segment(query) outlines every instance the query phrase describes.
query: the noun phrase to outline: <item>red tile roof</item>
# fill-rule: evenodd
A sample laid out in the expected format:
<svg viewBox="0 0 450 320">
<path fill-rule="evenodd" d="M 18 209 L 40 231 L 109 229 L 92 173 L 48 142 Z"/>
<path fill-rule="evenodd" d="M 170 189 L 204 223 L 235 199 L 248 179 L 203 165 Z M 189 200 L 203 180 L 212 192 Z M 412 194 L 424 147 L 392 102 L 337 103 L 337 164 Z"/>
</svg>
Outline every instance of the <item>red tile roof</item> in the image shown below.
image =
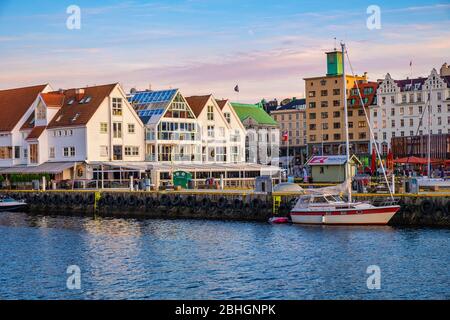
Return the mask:
<svg viewBox="0 0 450 320">
<path fill-rule="evenodd" d="M 49 124 L 47 128 L 54 128 L 72 126 L 78 126 L 87 124 L 88 122 L 97 110 L 103 101 L 111 94 L 112 90 L 116 87 L 117 83 L 112 84 L 82 88 L 81 88 L 84 92 L 83 98 L 91 97 L 89 102 L 80 103 L 76 93 L 77 89 L 64 90 L 62 93 L 65 97 L 63 105 Z M 60 91 L 52 93 L 52 94 L 61 93 Z"/>
<path fill-rule="evenodd" d="M 376 82 L 366 82 L 362 83 L 357 84 L 361 94 L 362 99 L 367 98 L 368 98 L 368 102 L 364 104 L 366 108 L 367 107 L 376 103 L 376 95 L 378 87 L 378 83 Z M 353 94 L 352 90 L 358 88 L 354 85 L 348 98 L 349 102 L 350 101 L 355 98 L 355 103 L 351 105 L 350 103 L 349 106 L 354 107 L 360 107 L 360 98 L 358 94 Z M 369 94 L 365 94 L 364 91 L 365 88 L 373 88 L 373 92 Z"/>
<path fill-rule="evenodd" d="M 223 109 L 227 103 L 229 101 L 227 100 L 216 100 L 216 102 L 221 110 L 223 110 Z"/>
<path fill-rule="evenodd" d="M 33 111 L 28 118 L 24 123 L 20 129 L 21 130 L 31 129 L 34 128 L 34 122 L 35 112 Z"/>
<path fill-rule="evenodd" d="M 41 93 L 41 96 L 47 107 L 61 107 L 63 106 L 65 97 L 64 94 L 63 94 L 59 92 L 51 92 L 47 93 Z"/>
<path fill-rule="evenodd" d="M 0 131 L 12 131 L 17 124 L 27 111 L 40 93 L 44 90 L 47 84 L 35 86 L 11 89 L 4 90 L 0 90 Z"/>
<path fill-rule="evenodd" d="M 196 117 L 198 117 L 202 111 L 209 99 L 210 99 L 211 95 L 206 95 L 204 96 L 193 96 L 185 98 L 189 106 L 190 106 Z"/>
<path fill-rule="evenodd" d="M 38 139 L 44 130 L 45 130 L 46 126 L 38 126 L 34 127 L 26 139 L 27 140 Z"/>
</svg>

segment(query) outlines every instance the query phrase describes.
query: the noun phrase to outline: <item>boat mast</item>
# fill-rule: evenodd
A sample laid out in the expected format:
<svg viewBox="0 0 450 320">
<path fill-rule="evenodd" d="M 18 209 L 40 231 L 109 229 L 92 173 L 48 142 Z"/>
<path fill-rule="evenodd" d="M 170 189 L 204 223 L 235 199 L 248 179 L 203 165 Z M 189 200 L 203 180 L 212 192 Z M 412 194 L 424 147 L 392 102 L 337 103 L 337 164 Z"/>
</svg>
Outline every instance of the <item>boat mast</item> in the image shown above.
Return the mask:
<svg viewBox="0 0 450 320">
<path fill-rule="evenodd" d="M 428 154 L 428 160 L 427 167 L 428 171 L 427 173 L 428 179 L 431 179 L 431 95 L 432 93 L 431 86 L 430 84 L 430 89 L 428 101 L 428 144 L 427 148 Z"/>
<path fill-rule="evenodd" d="M 351 202 L 352 200 L 352 195 L 351 184 L 348 180 L 351 175 L 350 156 L 349 133 L 348 122 L 347 99 L 347 84 L 345 68 L 345 44 L 341 41 L 342 57 L 342 63 L 343 85 L 344 108 L 345 135 L 346 145 L 346 169 L 347 175 L 346 180 L 348 191 L 348 201 Z"/>
</svg>

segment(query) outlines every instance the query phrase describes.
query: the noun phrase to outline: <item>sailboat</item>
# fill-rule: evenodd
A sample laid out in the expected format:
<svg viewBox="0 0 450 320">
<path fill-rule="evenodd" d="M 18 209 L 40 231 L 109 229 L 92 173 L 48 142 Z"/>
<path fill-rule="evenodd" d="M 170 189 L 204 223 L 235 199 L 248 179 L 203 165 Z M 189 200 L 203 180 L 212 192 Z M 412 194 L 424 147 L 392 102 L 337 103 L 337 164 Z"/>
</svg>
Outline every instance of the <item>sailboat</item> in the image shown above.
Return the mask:
<svg viewBox="0 0 450 320">
<path fill-rule="evenodd" d="M 378 206 L 364 202 L 352 202 L 352 197 L 351 178 L 347 178 L 343 184 L 333 187 L 328 187 L 308 190 L 307 194 L 300 196 L 290 214 L 293 223 L 304 224 L 347 225 L 386 225 L 400 208 L 400 206 L 395 204 L 394 198 L 389 184 L 383 164 L 381 163 L 384 176 L 390 192 L 391 201 Z M 350 173 L 350 154 L 347 105 L 347 99 L 345 95 L 344 102 L 345 128 L 346 144 L 347 168 L 346 172 Z M 347 91 L 346 84 L 345 59 L 346 51 L 345 44 L 341 43 L 342 52 L 343 76 L 343 89 L 344 95 Z M 369 130 L 373 141 L 375 141 L 372 130 L 366 113 L 366 120 L 369 124 Z M 364 104 L 358 85 L 356 87 L 358 91 L 362 107 Z M 375 142 L 375 150 L 381 159 L 377 144 Z M 343 193 L 347 193 L 347 200 L 343 199 Z"/>
</svg>

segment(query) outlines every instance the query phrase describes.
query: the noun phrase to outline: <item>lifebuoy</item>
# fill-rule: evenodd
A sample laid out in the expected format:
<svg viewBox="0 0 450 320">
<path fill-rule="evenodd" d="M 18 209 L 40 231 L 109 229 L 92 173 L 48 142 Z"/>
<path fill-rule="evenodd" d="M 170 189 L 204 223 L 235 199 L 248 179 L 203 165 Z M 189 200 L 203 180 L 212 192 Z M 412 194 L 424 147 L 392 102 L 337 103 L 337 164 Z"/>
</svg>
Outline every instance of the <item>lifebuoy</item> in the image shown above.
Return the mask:
<svg viewBox="0 0 450 320">
<path fill-rule="evenodd" d="M 101 198 L 104 199 L 106 205 L 110 206 L 114 205 L 115 200 L 113 196 L 109 194 L 108 194 L 105 196 Z"/>
<path fill-rule="evenodd" d="M 420 205 L 420 210 L 422 214 L 427 215 L 431 214 L 432 213 L 435 206 L 433 202 L 431 200 L 425 199 L 427 200 L 422 201 Z"/>
</svg>

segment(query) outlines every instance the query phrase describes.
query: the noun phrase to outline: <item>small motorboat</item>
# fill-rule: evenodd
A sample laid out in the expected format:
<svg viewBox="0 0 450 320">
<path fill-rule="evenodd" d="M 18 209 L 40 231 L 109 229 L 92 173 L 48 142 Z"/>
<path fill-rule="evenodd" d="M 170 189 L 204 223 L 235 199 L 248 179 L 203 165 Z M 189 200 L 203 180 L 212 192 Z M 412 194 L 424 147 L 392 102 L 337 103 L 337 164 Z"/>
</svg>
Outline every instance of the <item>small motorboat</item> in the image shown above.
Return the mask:
<svg viewBox="0 0 450 320">
<path fill-rule="evenodd" d="M 269 219 L 269 223 L 276 224 L 282 224 L 289 223 L 290 221 L 288 217 L 273 217 Z"/>
<path fill-rule="evenodd" d="M 27 207 L 27 203 L 23 201 L 19 201 L 9 197 L 0 197 L 0 212 L 13 211 L 14 211 L 26 208 Z"/>
</svg>

